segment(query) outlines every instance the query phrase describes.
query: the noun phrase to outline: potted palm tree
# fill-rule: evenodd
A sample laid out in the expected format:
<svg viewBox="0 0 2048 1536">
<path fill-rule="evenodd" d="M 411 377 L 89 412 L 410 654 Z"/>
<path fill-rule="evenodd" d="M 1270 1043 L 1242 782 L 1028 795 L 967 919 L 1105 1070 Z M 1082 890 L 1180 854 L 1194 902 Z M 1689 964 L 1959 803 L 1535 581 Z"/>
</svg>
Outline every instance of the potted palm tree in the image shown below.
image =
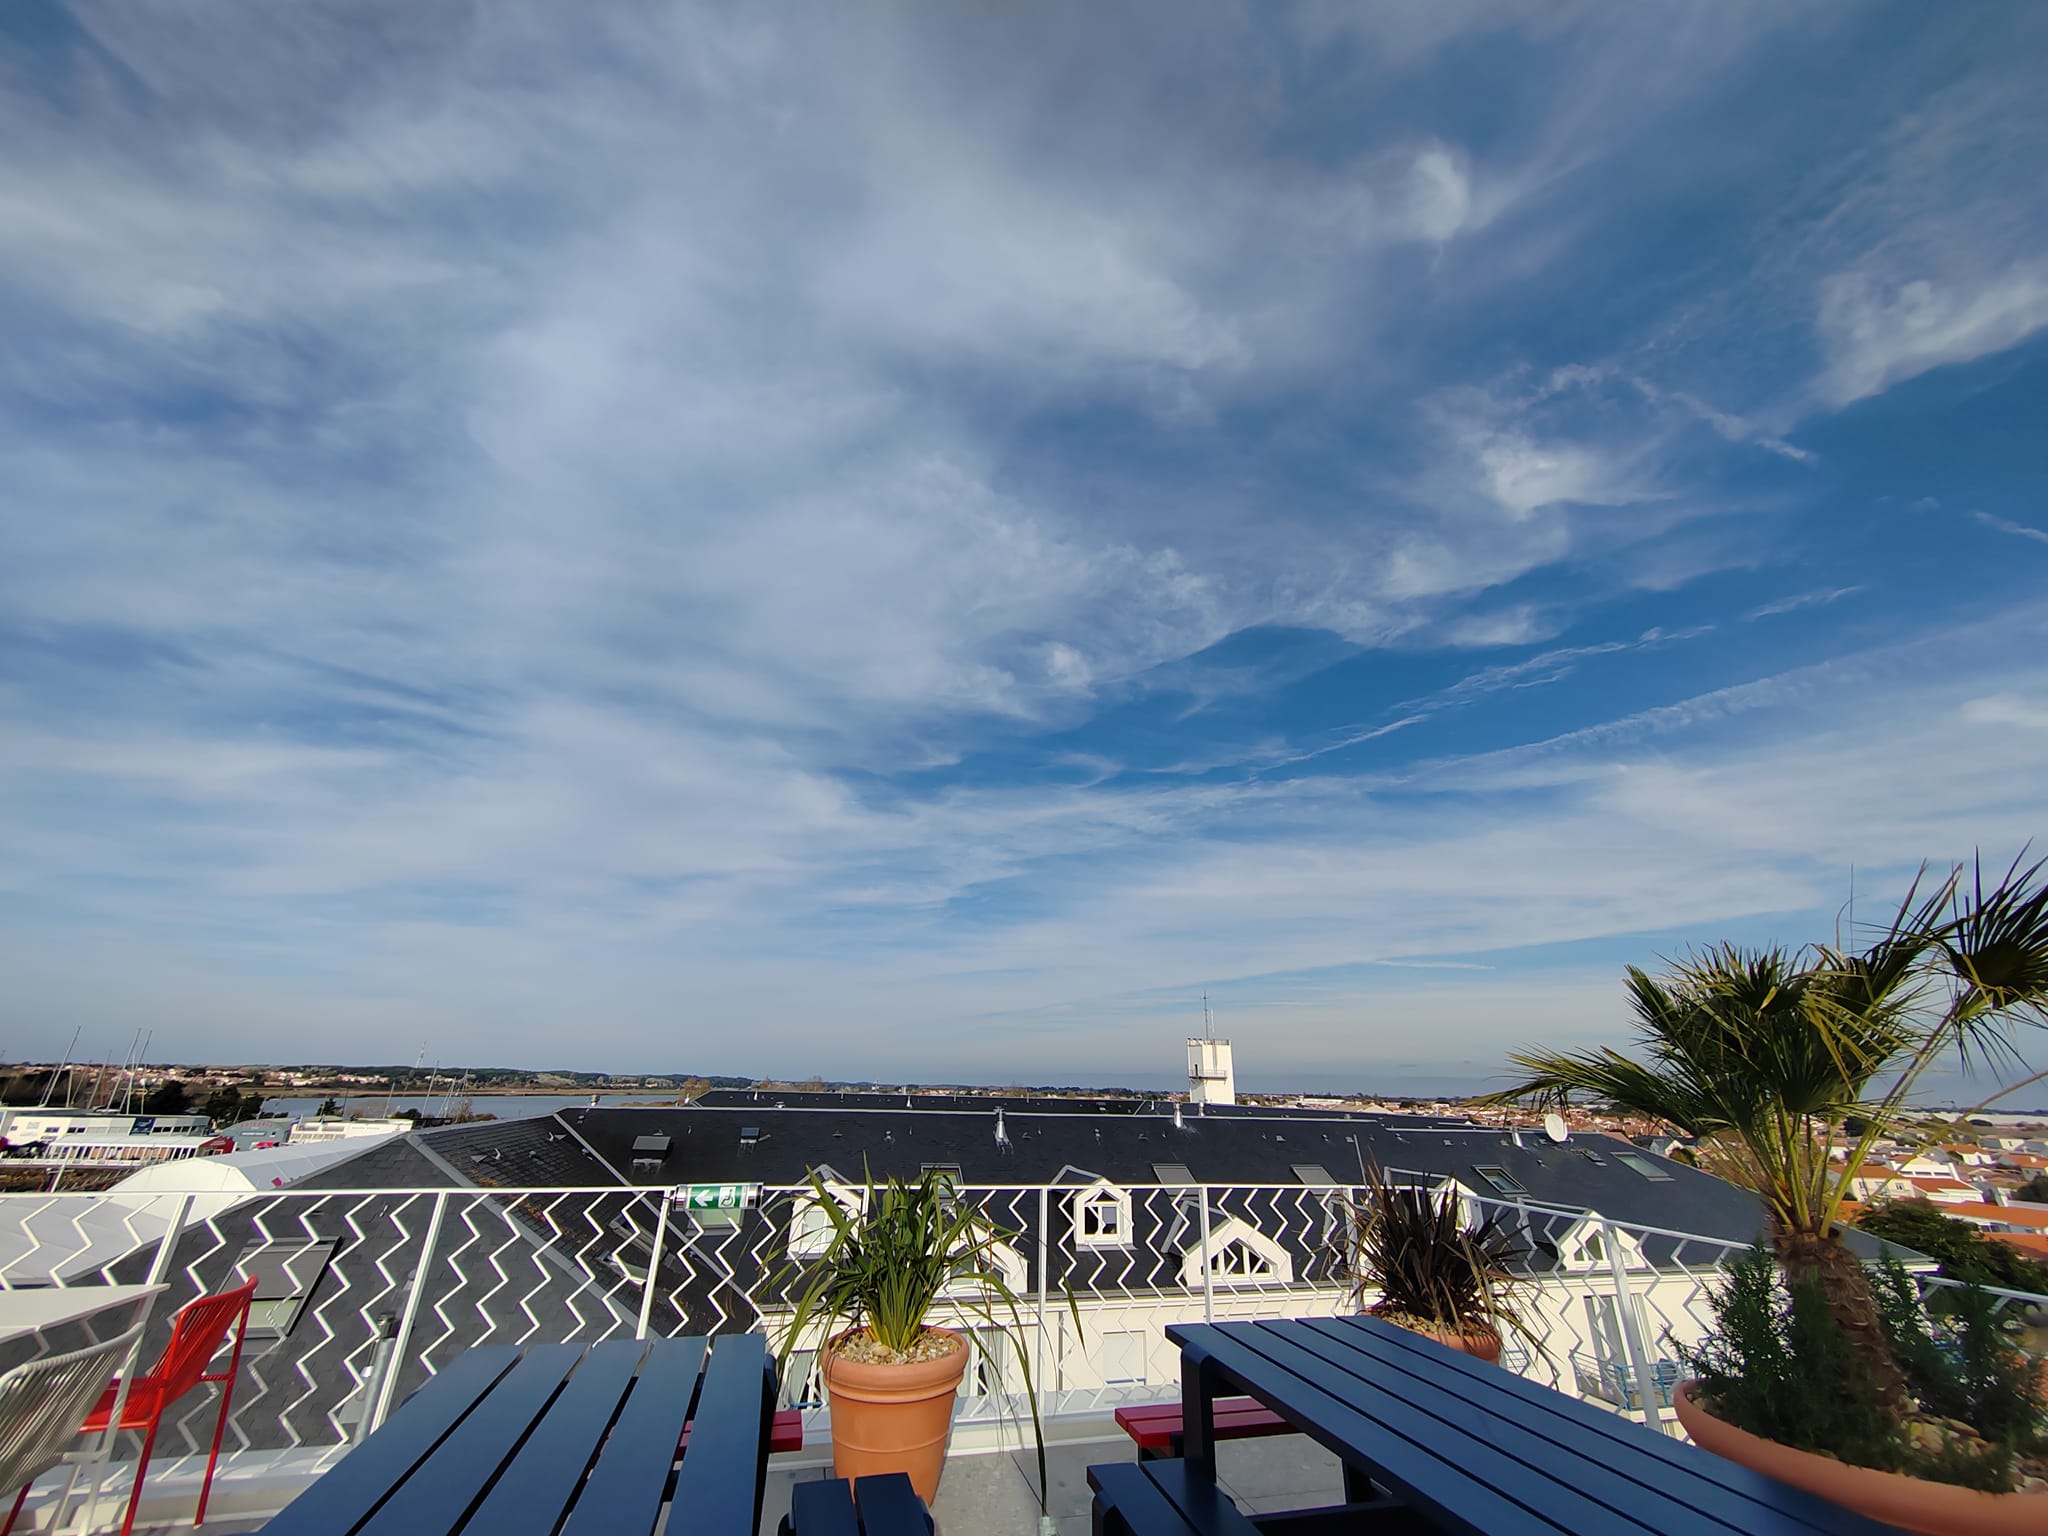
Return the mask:
<svg viewBox="0 0 2048 1536">
<path fill-rule="evenodd" d="M 1004 1274 L 1001 1250 L 1018 1236 L 958 1194 L 950 1178 L 928 1171 L 915 1182 L 867 1179 L 854 1210 L 833 1197 L 817 1173 L 798 1201 L 798 1218 L 825 1226 L 825 1244 L 813 1259 L 791 1260 L 773 1282 L 791 1304 L 778 1353 L 783 1363 L 807 1340 L 817 1345 L 829 1402 L 835 1473 L 843 1478 L 904 1471 L 927 1504 L 934 1498 L 942 1474 L 957 1395 L 969 1357 L 962 1333 L 934 1323 L 935 1314 L 952 1316 L 1010 1344 L 1031 1413 L 1043 1509 L 1047 1483 L 1045 1448 L 1021 1300 Z M 1078 1309 L 1065 1297 L 1079 1329 Z"/>
<path fill-rule="evenodd" d="M 1809 1297 L 1803 1317 L 1823 1316 L 1845 1345 L 1815 1356 L 1833 1395 L 1869 1397 L 1885 1431 L 1802 1447 L 1835 1473 L 1845 1464 L 1905 1466 L 1936 1480 L 1968 1451 L 1929 1443 L 1914 1428 L 1922 1411 L 1867 1268 L 1845 1242 L 1841 1212 L 1879 1139 L 1912 1135 L 1911 1096 L 1937 1063 L 2017 1062 L 2014 1030 L 2048 1022 L 2048 891 L 2042 863 L 2015 863 L 1987 890 L 1981 864 L 1930 883 L 1923 868 L 1888 927 L 1868 948 L 1744 949 L 1725 944 L 1674 963 L 1661 978 L 1630 967 L 1628 985 L 1640 1050 L 1528 1051 L 1511 1057 L 1523 1076 L 1492 1100 L 1556 1105 L 1579 1093 L 1669 1124 L 1698 1139 L 1706 1166 L 1761 1195 L 1782 1294 L 1775 1316 L 1791 1320 L 1795 1297 Z M 1757 1395 L 1694 1386 L 1677 1394 L 1681 1420 L 1725 1412 L 1736 1422 Z M 1962 1511 L 1999 1497 L 2034 1501 L 2020 1519 L 2048 1529 L 2040 1495 L 1954 1488 Z M 1879 1482 L 1858 1507 L 1897 1524 L 1901 1508 L 1896 1489 Z M 1810 1486 L 1848 1504 L 1862 1497 L 1831 1475 Z M 1917 1530 L 1970 1530 L 1959 1514 L 1927 1516 Z M 1759 1439 L 1770 1427 L 1753 1421 L 1734 1425 Z M 1987 1104 L 2043 1074 L 2009 1084 Z"/>
<path fill-rule="evenodd" d="M 1529 1289 L 1529 1278 L 1512 1266 L 1527 1253 L 1496 1213 L 1470 1225 L 1464 1219 L 1459 1191 L 1448 1186 L 1434 1193 L 1417 1184 L 1392 1182 L 1377 1160 L 1361 1168 L 1363 1199 L 1345 1199 L 1338 1242 L 1352 1285 L 1352 1303 L 1369 1312 L 1489 1362 L 1499 1361 L 1507 1328 L 1541 1352 L 1542 1344 L 1516 1305 Z"/>
</svg>

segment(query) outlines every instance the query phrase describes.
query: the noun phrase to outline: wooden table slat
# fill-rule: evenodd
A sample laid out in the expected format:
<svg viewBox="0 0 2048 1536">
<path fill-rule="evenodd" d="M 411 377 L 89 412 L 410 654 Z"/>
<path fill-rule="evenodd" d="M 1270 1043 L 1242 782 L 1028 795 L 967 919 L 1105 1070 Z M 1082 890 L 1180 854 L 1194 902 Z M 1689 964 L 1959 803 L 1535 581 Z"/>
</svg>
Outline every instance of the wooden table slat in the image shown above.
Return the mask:
<svg viewBox="0 0 2048 1536">
<path fill-rule="evenodd" d="M 486 1536 L 552 1536 L 590 1467 L 629 1388 L 646 1346 L 637 1340 L 616 1340 L 596 1344 L 582 1359 L 513 1462 L 505 1470 L 470 1521 L 470 1528 Z"/>
<path fill-rule="evenodd" d="M 1304 1326 L 1370 1361 L 1360 1369 L 1390 1373 L 1384 1384 L 1398 1396 L 1447 1392 L 1556 1443 L 1562 1456 L 1583 1458 L 1656 1491 L 1657 1495 L 1717 1517 L 1732 1529 L 1764 1536 L 1894 1536 L 1893 1529 L 1721 1458 L 1709 1456 L 1624 1417 L 1471 1357 L 1447 1350 L 1382 1319 L 1354 1317 L 1303 1320 Z"/>
<path fill-rule="evenodd" d="M 652 1532 L 667 1487 L 683 1425 L 690 1419 L 707 1345 L 702 1337 L 653 1340 L 593 1471 L 569 1513 L 563 1536 L 615 1536 L 622 1532 Z M 670 1530 L 681 1532 L 697 1528 L 681 1504 L 671 1513 Z M 691 1459 L 696 1456 L 707 1426 L 700 1423 L 692 1438 Z M 745 1469 L 751 1486 L 753 1467 Z"/>
<path fill-rule="evenodd" d="M 531 1345 L 523 1358 L 361 1527 L 366 1536 L 419 1536 L 423 1533 L 454 1531 L 516 1451 L 585 1350 L 580 1343 Z"/>
<path fill-rule="evenodd" d="M 1089 1482 L 1096 1489 L 1099 1503 L 1112 1504 L 1131 1530 L 1150 1533 L 1191 1533 L 1194 1529 L 1181 1512 L 1149 1476 L 1146 1463 L 1126 1462 L 1100 1465 L 1089 1469 Z"/>
<path fill-rule="evenodd" d="M 1256 1529 L 1215 1483 L 1190 1475 L 1185 1462 L 1173 1459 L 1164 1459 L 1145 1464 L 1148 1477 L 1193 1527 L 1204 1532 L 1239 1533 L 1249 1536 Z"/>
<path fill-rule="evenodd" d="M 1479 1446 L 1479 1465 L 1444 1459 L 1442 1445 L 1420 1444 L 1386 1426 L 1343 1398 L 1348 1379 L 1334 1380 L 1335 1390 L 1315 1378 L 1340 1378 L 1342 1374 L 1281 1339 L 1267 1339 L 1257 1350 L 1243 1337 L 1253 1326 L 1172 1325 L 1167 1336 L 1184 1347 L 1201 1347 L 1238 1387 L 1270 1405 L 1298 1429 L 1340 1456 L 1363 1459 L 1377 1480 L 1428 1512 L 1449 1530 L 1472 1536 L 1552 1536 L 1559 1532 L 1580 1533 L 1563 1512 L 1553 1519 L 1539 1516 L 1494 1485 L 1488 1473 L 1507 1460 Z M 1643 1536 L 1644 1528 L 1601 1519 L 1598 1529 L 1620 1528 L 1628 1536 Z M 1269 1350 L 1305 1367 L 1306 1374 L 1271 1358 Z M 1609 1514 L 1593 1505 L 1597 1517 Z"/>
<path fill-rule="evenodd" d="M 409 1473 L 430 1455 L 448 1433 L 519 1357 L 516 1345 L 471 1347 L 420 1387 L 372 1437 L 358 1445 L 264 1527 L 265 1536 L 348 1536 Z"/>
<path fill-rule="evenodd" d="M 757 1333 L 721 1335 L 714 1341 L 696 1416 L 697 1426 L 678 1478 L 674 1507 L 688 1516 L 680 1525 L 672 1516 L 671 1530 L 751 1533 L 757 1520 L 773 1401 L 765 1339 Z"/>
</svg>

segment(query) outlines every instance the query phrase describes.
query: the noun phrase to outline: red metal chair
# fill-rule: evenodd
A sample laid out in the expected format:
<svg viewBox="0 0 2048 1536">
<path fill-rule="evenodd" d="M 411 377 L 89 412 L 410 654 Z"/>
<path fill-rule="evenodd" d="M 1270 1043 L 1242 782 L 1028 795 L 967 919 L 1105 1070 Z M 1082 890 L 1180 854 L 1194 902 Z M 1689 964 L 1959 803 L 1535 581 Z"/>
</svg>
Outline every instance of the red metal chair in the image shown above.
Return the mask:
<svg viewBox="0 0 2048 1536">
<path fill-rule="evenodd" d="M 130 1381 L 120 1414 L 119 1429 L 146 1431 L 121 1534 L 130 1536 L 157 1433 L 166 1411 L 202 1383 L 222 1384 L 220 1407 L 194 1525 L 203 1523 L 232 1396 L 257 1276 L 231 1290 L 201 1297 L 187 1304 L 176 1316 L 169 1342 L 153 1370 Z M 118 1380 L 109 1385 L 83 1425 L 84 1434 L 106 1431 L 122 1386 Z M 225 1373 L 209 1373 L 207 1368 L 232 1329 L 234 1347 Z"/>
</svg>

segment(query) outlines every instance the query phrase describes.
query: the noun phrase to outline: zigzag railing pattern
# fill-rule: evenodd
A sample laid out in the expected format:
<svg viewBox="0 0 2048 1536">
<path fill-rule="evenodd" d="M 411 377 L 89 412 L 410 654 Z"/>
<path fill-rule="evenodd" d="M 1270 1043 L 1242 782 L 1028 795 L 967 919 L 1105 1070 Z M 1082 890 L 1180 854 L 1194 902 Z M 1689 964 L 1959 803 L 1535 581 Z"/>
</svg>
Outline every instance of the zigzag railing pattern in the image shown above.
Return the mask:
<svg viewBox="0 0 2048 1536">
<path fill-rule="evenodd" d="M 462 1188 L 136 1196 L 114 1194 L 0 1195 L 0 1286 L 164 1281 L 140 1357 L 154 1358 L 178 1306 L 249 1271 L 264 1275 L 226 1445 L 243 1454 L 340 1446 L 360 1438 L 421 1382 L 475 1344 L 777 1329 L 787 1312 L 777 1281 L 803 1237 L 797 1220 L 807 1189 L 762 1188 L 744 1209 L 692 1210 L 665 1189 L 608 1187 Z M 959 1189 L 1014 1236 L 1002 1257 L 1023 1306 L 1024 1361 L 1008 1342 L 972 1335 L 974 1354 L 958 1411 L 963 1419 L 1016 1420 L 1026 1364 L 1052 1412 L 1096 1411 L 1177 1394 L 1180 1362 L 1162 1330 L 1175 1321 L 1342 1313 L 1356 1304 L 1339 1239 L 1345 1203 L 1363 1192 L 1343 1186 L 1077 1183 Z M 1539 1348 L 1510 1337 L 1505 1364 L 1533 1379 L 1665 1427 L 1678 1346 L 1698 1340 L 1709 1321 L 1708 1292 L 1739 1243 L 1508 1200 L 1468 1196 L 1474 1214 L 1499 1214 L 1517 1234 Z M 809 1347 L 785 1371 L 784 1401 L 809 1408 L 822 1397 Z M 210 1432 L 210 1404 L 195 1396 L 165 1450 L 199 1450 Z M 2048 1298 L 2009 1292 L 2001 1299 L 2017 1322 L 2048 1323 Z"/>
</svg>

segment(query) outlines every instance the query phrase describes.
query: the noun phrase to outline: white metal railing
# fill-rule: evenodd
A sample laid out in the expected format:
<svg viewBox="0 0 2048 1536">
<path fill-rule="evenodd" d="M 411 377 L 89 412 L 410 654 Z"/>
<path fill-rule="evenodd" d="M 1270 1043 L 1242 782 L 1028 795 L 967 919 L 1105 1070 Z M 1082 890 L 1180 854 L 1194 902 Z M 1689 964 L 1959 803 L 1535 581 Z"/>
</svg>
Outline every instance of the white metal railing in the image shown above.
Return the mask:
<svg viewBox="0 0 2048 1536">
<path fill-rule="evenodd" d="M 476 1345 L 768 1329 L 788 1314 L 777 1285 L 808 1189 L 767 1187 L 747 1210 L 693 1211 L 665 1190 L 612 1187 L 480 1188 L 126 1195 L 0 1195 L 0 1285 L 95 1285 L 158 1278 L 170 1287 L 155 1307 L 142 1356 L 160 1349 L 176 1307 L 252 1271 L 261 1278 L 226 1448 L 247 1453 L 339 1446 L 361 1438 L 426 1377 Z M 1344 1313 L 1355 1303 L 1340 1246 L 1344 1201 L 1361 1190 L 1294 1185 L 1082 1185 L 963 1187 L 1014 1238 L 1001 1258 L 1023 1306 L 1024 1348 L 1050 1414 L 1172 1398 L 1179 1390 L 1179 1355 L 1162 1332 L 1171 1322 Z M 1728 1257 L 1746 1244 L 1513 1200 L 1472 1197 L 1473 1212 L 1500 1215 L 1524 1250 L 1529 1319 L 1540 1349 L 1509 1337 L 1504 1364 L 1536 1380 L 1664 1427 L 1678 1344 L 1696 1343 L 1711 1321 L 1707 1294 Z M 1022 1361 L 969 1329 L 973 1355 L 959 1410 L 963 1419 L 1015 1417 Z M 167 1433 L 171 1449 L 197 1450 L 209 1435 L 211 1406 L 197 1395 Z M 785 1401 L 811 1407 L 820 1395 L 808 1355 L 785 1371 Z M 2048 1298 L 2009 1294 L 2016 1315 L 2048 1317 Z"/>
</svg>

